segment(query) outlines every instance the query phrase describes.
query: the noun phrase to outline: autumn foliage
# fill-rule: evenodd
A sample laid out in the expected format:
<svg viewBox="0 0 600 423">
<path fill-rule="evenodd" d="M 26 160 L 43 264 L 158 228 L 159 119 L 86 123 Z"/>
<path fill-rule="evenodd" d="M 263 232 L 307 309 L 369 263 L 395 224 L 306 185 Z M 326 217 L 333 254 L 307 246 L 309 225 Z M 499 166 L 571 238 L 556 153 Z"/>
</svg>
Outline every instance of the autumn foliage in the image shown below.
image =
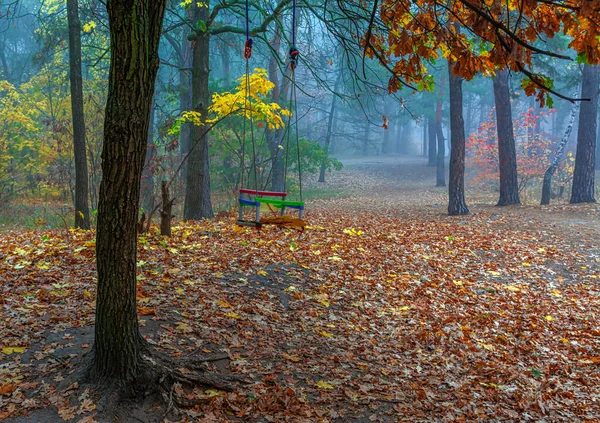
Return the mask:
<svg viewBox="0 0 600 423">
<path fill-rule="evenodd" d="M 554 108 L 546 112 L 542 110 L 536 115 L 532 108 L 521 114 L 519 118 L 514 120 L 513 127 L 516 142 L 519 189 L 523 191 L 528 186 L 540 186 L 543 176 L 550 164 L 554 150 L 554 142 L 549 135 L 539 131 L 539 121 L 555 112 Z M 467 140 L 467 164 L 473 184 L 488 187 L 496 187 L 499 179 L 498 140 L 495 113 L 494 107 L 489 112 L 488 120 L 482 123 L 479 127 Z M 572 153 L 568 153 L 566 160 L 561 162 L 557 172 L 556 184 L 561 193 L 572 179 L 574 160 Z"/>
<path fill-rule="evenodd" d="M 542 37 L 551 38 L 561 31 L 570 38 L 569 47 L 590 63 L 600 62 L 599 44 L 600 28 L 598 22 L 600 15 L 600 4 L 599 0 L 539 1 L 534 0 L 518 1 L 455 0 L 450 2 L 437 0 L 383 0 L 378 7 L 380 20 L 376 20 L 363 41 L 367 54 L 388 65 L 396 77 L 390 80 L 389 91 L 396 91 L 402 83 L 431 87 L 428 64 L 443 57 L 453 63 L 453 72 L 468 80 L 479 74 L 490 75 L 498 68 L 521 72 L 528 76 L 522 85 L 528 95 L 537 94 L 539 101 L 543 103 L 546 97 L 540 87 L 552 88 L 552 81 L 545 76 L 534 72 L 531 67 L 534 54 L 544 54 L 548 56 L 570 59 L 559 52 L 546 50 L 535 41 Z"/>
</svg>

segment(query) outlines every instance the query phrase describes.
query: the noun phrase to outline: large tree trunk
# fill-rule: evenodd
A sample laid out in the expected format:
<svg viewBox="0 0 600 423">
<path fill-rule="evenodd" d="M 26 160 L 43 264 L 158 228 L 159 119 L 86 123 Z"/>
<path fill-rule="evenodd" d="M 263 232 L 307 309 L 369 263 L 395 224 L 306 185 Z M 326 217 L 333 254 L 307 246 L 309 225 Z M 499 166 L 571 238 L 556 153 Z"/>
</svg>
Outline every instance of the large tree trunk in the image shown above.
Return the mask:
<svg viewBox="0 0 600 423">
<path fill-rule="evenodd" d="M 510 93 L 508 83 L 508 70 L 502 70 L 497 72 L 496 76 L 493 80 L 493 85 L 496 110 L 498 141 L 499 168 L 500 178 L 500 196 L 497 205 L 502 206 L 520 204 L 517 170 L 516 149 L 511 112 Z"/>
<path fill-rule="evenodd" d="M 184 220 L 198 220 L 214 217 L 210 193 L 209 147 L 207 134 L 208 130 L 208 125 L 193 125 L 191 131 L 191 142 L 188 160 L 186 191 L 184 207 Z M 192 75 L 192 101 L 193 109 L 200 113 L 203 122 L 205 122 L 210 99 L 209 82 L 209 58 L 210 36 L 207 31 L 197 35 L 193 42 Z M 194 20 L 207 22 L 209 16 L 209 9 L 203 5 L 193 4 Z"/>
<path fill-rule="evenodd" d="M 465 149 L 465 139 L 462 100 L 462 78 L 455 76 L 452 72 L 452 63 L 449 63 L 450 119 L 451 143 L 451 152 L 449 168 L 449 200 L 448 211 L 449 215 L 463 215 L 469 213 L 465 200 L 464 191 Z"/>
<path fill-rule="evenodd" d="M 436 142 L 436 124 L 435 117 L 430 117 L 427 119 L 428 137 L 428 166 L 436 166 L 436 157 L 437 153 Z"/>
<path fill-rule="evenodd" d="M 594 192 L 595 178 L 595 156 L 599 82 L 598 67 L 596 66 L 585 65 L 583 71 L 581 98 L 588 98 L 591 100 L 582 102 L 580 110 L 577 141 L 577 147 L 572 189 L 570 203 L 595 202 Z"/>
<path fill-rule="evenodd" d="M 442 123 L 442 103 L 441 92 L 436 105 L 435 130 L 435 135 L 434 135 L 437 139 L 437 147 L 436 170 L 436 187 L 446 187 L 445 178 L 445 140 L 443 132 Z"/>
<path fill-rule="evenodd" d="M 75 228 L 90 229 L 90 222 L 88 202 L 88 175 L 85 134 L 85 124 L 83 98 L 81 62 L 81 31 L 78 13 L 78 0 L 67 0 L 67 12 L 69 32 L 69 49 L 70 81 L 73 133 L 74 158 L 75 162 Z"/>
<path fill-rule="evenodd" d="M 99 199 L 96 249 L 98 280 L 95 325 L 95 339 L 91 376 L 97 380 L 116 380 L 132 382 L 139 376 L 145 342 L 139 333 L 136 306 L 137 221 L 139 206 L 140 182 L 146 151 L 150 112 L 155 80 L 159 64 L 158 49 L 166 0 L 131 0 L 127 1 L 107 1 L 107 7 L 109 20 L 111 57 L 108 92 L 104 128 L 104 144 L 102 154 L 102 179 Z"/>
<path fill-rule="evenodd" d="M 331 142 L 334 119 L 335 114 L 336 110 L 336 106 L 338 99 L 338 92 L 340 88 L 342 76 L 342 70 L 340 67 L 336 81 L 334 85 L 333 96 L 331 104 L 328 118 L 327 129 L 324 147 L 324 156 L 321 164 L 319 177 L 318 182 L 325 182 L 326 162 L 328 158 Z"/>
</svg>

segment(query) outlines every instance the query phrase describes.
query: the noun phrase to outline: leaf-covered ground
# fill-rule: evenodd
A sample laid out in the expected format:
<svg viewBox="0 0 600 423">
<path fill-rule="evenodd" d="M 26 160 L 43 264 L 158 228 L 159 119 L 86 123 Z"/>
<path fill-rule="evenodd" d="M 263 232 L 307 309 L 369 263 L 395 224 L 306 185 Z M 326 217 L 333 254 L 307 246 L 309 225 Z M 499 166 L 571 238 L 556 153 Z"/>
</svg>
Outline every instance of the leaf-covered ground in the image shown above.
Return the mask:
<svg viewBox="0 0 600 423">
<path fill-rule="evenodd" d="M 377 210 L 375 198 L 357 194 L 334 201 L 317 201 L 307 216 L 311 226 L 303 233 L 274 229 L 259 231 L 235 227 L 230 219 L 177 226 L 169 240 L 153 233 L 140 238 L 138 299 L 143 335 L 159 349 L 175 356 L 225 354 L 229 358 L 213 363 L 219 370 L 243 375 L 253 383 L 234 393 L 205 390 L 186 391 L 186 395 L 205 398 L 203 406 L 186 410 L 183 421 L 396 422 L 479 421 L 600 422 L 600 275 L 594 241 L 593 218 L 597 218 L 597 206 L 498 209 L 486 206 L 474 207 L 472 215 L 448 219 L 434 198 L 443 199 L 443 190 L 417 194 L 404 186 L 404 196 L 394 208 L 392 192 L 382 196 L 383 205 Z M 79 386 L 60 386 L 81 353 L 91 349 L 95 294 L 94 233 L 78 231 L 3 232 L 0 242 L 0 418 L 26 416 L 12 421 L 99 421 L 93 392 Z M 131 421 L 160 421 L 165 411 L 149 407 Z M 552 224 L 572 217 L 574 212 L 593 228 Z M 360 173 L 365 181 L 378 178 Z"/>
</svg>

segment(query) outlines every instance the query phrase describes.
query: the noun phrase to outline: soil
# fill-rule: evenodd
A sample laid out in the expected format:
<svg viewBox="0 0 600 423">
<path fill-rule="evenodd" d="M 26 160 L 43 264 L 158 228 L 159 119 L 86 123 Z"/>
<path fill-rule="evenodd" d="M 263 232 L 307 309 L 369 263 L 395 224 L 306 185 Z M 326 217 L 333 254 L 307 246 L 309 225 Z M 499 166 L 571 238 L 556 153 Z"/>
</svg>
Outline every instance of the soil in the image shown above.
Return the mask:
<svg viewBox="0 0 600 423">
<path fill-rule="evenodd" d="M 569 241 L 573 247 L 590 255 L 591 266 L 597 265 L 599 255 L 596 242 L 600 233 L 600 208 L 597 204 L 567 205 L 564 200 L 549 206 L 527 204 L 520 206 L 494 207 L 494 194 L 480 192 L 474 189 L 467 189 L 467 203 L 472 213 L 471 217 L 446 217 L 446 188 L 435 188 L 435 168 L 427 167 L 423 158 L 374 157 L 365 159 L 342 159 L 345 168 L 341 173 L 327 175 L 328 180 L 324 185 L 310 179 L 308 186 L 326 187 L 341 191 L 343 196 L 333 199 L 308 200 L 309 208 L 351 211 L 358 219 L 368 219 L 371 214 L 400 218 L 417 216 L 424 220 L 448 219 L 460 223 L 462 219 L 482 218 L 486 223 L 497 224 L 498 231 L 523 231 L 545 229 L 545 235 L 549 240 L 556 236 Z M 93 327 L 85 326 L 44 333 L 42 340 L 32 345 L 22 357 L 23 364 L 35 363 L 38 385 L 48 383 L 50 377 L 59 382 L 75 369 L 73 365 L 88 351 L 93 343 Z M 267 267 L 266 271 L 280 275 L 277 279 L 256 275 L 240 284 L 241 275 L 234 273 L 225 274 L 218 280 L 224 293 L 233 295 L 240 289 L 250 296 L 269 296 L 278 302 L 279 313 L 289 312 L 291 294 L 287 289 L 301 279 L 307 288 L 315 284 L 309 271 L 291 263 Z M 147 422 L 176 421 L 178 417 L 172 413 L 165 414 L 164 404 L 155 397 L 141 403 L 132 403 L 123 405 L 128 411 L 126 415 L 112 416 L 110 410 L 104 410 L 103 417 L 95 412 L 80 414 L 70 421 L 84 422 L 93 415 L 96 422 Z M 145 337 L 158 341 L 164 331 L 177 326 L 178 309 L 168 315 L 141 317 L 141 332 Z M 36 409 L 25 415 L 4 420 L 8 423 L 56 423 L 65 421 L 58 413 L 57 407 Z M 371 421 L 369 407 L 365 404 L 360 411 L 335 421 L 362 423 Z M 226 359 L 210 364 L 215 371 L 231 372 L 230 360 Z M 207 343 L 202 346 L 204 353 L 221 353 L 226 351 L 217 344 Z M 76 400 L 74 392 L 64 392 L 71 402 Z M 0 367 L 10 365 L 10 360 L 0 361 Z M 176 348 L 187 345 L 184 336 Z M 288 345 L 288 349 L 293 350 L 295 345 Z M 230 355 L 237 351 L 228 350 Z M 72 390 L 81 392 L 81 388 Z"/>
</svg>

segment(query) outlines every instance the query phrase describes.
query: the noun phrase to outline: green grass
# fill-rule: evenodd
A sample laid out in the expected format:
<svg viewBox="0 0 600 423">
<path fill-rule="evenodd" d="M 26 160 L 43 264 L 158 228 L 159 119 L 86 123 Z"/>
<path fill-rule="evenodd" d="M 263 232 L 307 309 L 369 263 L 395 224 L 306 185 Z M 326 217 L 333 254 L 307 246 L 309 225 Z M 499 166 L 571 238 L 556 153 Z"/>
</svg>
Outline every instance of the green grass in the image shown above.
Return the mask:
<svg viewBox="0 0 600 423">
<path fill-rule="evenodd" d="M 0 231 L 4 230 L 19 229 L 37 229 L 60 228 L 68 227 L 73 225 L 73 212 L 72 207 L 63 205 L 35 205 L 9 204 L 0 208 Z"/>
<path fill-rule="evenodd" d="M 351 190 L 335 188 L 330 186 L 317 186 L 311 186 L 303 190 L 303 200 L 308 201 L 314 199 L 322 199 L 339 198 L 346 197 L 352 194 Z M 295 193 L 292 193 L 291 198 L 294 198 Z"/>
</svg>

